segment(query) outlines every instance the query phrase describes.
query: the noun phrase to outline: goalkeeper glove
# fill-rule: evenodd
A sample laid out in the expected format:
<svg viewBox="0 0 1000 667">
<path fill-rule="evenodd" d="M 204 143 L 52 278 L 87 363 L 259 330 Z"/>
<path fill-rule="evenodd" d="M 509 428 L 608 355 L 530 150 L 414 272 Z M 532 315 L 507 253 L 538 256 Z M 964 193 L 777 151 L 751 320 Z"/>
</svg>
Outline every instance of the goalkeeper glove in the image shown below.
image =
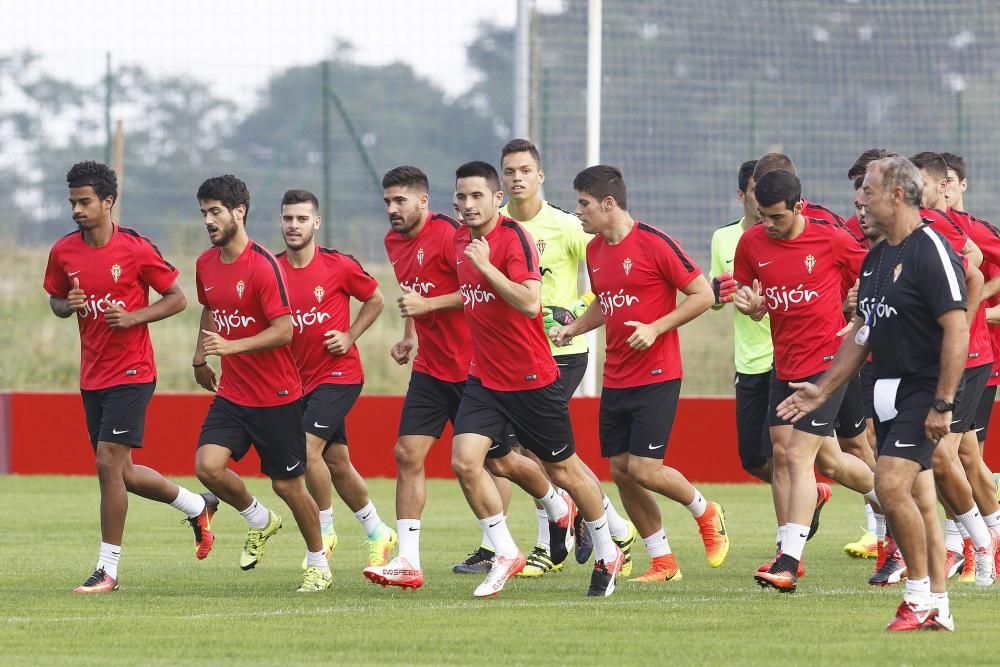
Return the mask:
<svg viewBox="0 0 1000 667">
<path fill-rule="evenodd" d="M 733 301 L 733 296 L 738 286 L 731 273 L 722 273 L 712 279 L 712 288 L 716 306 Z"/>
<path fill-rule="evenodd" d="M 551 328 L 558 325 L 563 326 L 567 325 L 576 319 L 574 312 L 568 309 L 557 306 L 544 306 L 542 309 L 544 330 L 547 336 Z"/>
</svg>

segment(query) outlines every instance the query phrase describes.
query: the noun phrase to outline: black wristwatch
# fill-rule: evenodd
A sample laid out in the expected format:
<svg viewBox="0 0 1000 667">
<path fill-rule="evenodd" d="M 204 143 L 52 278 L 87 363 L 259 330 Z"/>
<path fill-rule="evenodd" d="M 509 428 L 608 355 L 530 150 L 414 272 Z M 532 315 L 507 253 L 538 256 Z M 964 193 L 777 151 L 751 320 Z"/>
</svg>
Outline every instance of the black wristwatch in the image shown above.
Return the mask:
<svg viewBox="0 0 1000 667">
<path fill-rule="evenodd" d="M 935 411 L 942 413 L 950 412 L 954 410 L 955 406 L 954 401 L 948 401 L 944 399 L 936 399 L 932 406 Z"/>
</svg>

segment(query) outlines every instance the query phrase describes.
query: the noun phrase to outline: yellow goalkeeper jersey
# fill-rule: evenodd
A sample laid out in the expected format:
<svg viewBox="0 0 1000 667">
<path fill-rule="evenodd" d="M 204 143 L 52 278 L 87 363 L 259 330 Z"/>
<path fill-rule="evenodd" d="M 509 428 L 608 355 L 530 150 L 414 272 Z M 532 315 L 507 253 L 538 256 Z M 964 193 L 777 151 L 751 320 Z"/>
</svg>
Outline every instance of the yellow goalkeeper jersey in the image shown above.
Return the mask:
<svg viewBox="0 0 1000 667">
<path fill-rule="evenodd" d="M 581 221 L 574 215 L 545 201 L 535 218 L 520 222 L 534 240 L 539 256 L 539 266 L 542 277 L 541 298 L 543 306 L 557 306 L 569 309 L 580 299 L 578 276 L 580 265 L 586 263 L 586 247 L 593 236 L 582 231 Z M 575 336 L 570 345 L 557 348 L 550 343 L 550 348 L 554 356 L 588 352 L 585 336 Z M 509 217 L 508 206 L 504 205 L 499 212 Z"/>
</svg>

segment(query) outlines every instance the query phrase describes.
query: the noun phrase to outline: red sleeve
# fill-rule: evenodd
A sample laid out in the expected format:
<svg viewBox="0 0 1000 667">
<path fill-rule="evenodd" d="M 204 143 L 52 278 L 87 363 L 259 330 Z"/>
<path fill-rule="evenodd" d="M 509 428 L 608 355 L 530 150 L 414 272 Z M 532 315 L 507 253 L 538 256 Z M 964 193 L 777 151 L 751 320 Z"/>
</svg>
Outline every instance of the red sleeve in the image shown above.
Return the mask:
<svg viewBox="0 0 1000 667">
<path fill-rule="evenodd" d="M 254 273 L 255 292 L 267 319 L 271 321 L 281 316 L 291 314 L 284 274 L 275 258 L 266 251 L 262 249 L 262 256 L 257 261 Z"/>
<path fill-rule="evenodd" d="M 504 251 L 503 266 L 510 280 L 517 283 L 521 283 L 528 280 L 541 280 L 537 250 L 533 241 L 526 231 L 518 225 L 512 229 L 512 233 L 507 235 L 507 246 Z"/>
<path fill-rule="evenodd" d="M 457 278 L 457 255 L 458 251 L 456 239 L 459 229 L 450 229 L 441 235 L 442 251 L 442 255 L 445 259 L 445 263 L 451 275 Z"/>
<path fill-rule="evenodd" d="M 345 276 L 344 282 L 346 291 L 350 296 L 359 301 L 366 301 L 373 295 L 378 286 L 377 281 L 362 268 L 361 264 L 351 255 L 342 253 L 341 258 L 342 270 Z"/>
<path fill-rule="evenodd" d="M 200 272 L 197 269 L 197 264 L 196 266 L 196 273 L 195 277 L 196 281 L 196 292 L 197 298 L 200 304 L 204 306 L 208 306 L 207 302 L 206 297 L 204 290 L 204 286 Z"/>
<path fill-rule="evenodd" d="M 839 255 L 842 275 L 841 280 L 842 296 L 846 296 L 847 291 L 854 285 L 859 276 L 863 262 L 867 252 L 852 235 L 839 233 L 834 235 L 836 242 L 840 246 L 836 249 Z"/>
<path fill-rule="evenodd" d="M 751 255 L 749 236 L 745 233 L 739 240 L 735 253 L 733 273 L 734 279 L 739 283 L 743 285 L 752 285 L 753 281 L 757 276 Z"/>
<path fill-rule="evenodd" d="M 981 250 L 985 260 L 995 265 L 1000 266 L 1000 237 L 979 221 L 970 221 L 966 231 L 980 249 Z"/>
<path fill-rule="evenodd" d="M 662 276 L 666 282 L 678 290 L 682 290 L 694 279 L 701 274 L 700 268 L 687 254 L 676 240 L 664 234 L 661 243 L 654 244 L 654 260 Z"/>
<path fill-rule="evenodd" d="M 66 298 L 71 287 L 71 284 L 62 267 L 55 246 L 50 251 L 44 277 L 43 286 L 46 292 L 51 296 L 58 298 Z"/>
<path fill-rule="evenodd" d="M 173 285 L 179 275 L 179 271 L 162 257 L 158 249 L 151 241 L 144 237 L 139 240 L 135 259 L 138 264 L 139 274 L 146 283 L 158 293 L 162 294 Z"/>
</svg>

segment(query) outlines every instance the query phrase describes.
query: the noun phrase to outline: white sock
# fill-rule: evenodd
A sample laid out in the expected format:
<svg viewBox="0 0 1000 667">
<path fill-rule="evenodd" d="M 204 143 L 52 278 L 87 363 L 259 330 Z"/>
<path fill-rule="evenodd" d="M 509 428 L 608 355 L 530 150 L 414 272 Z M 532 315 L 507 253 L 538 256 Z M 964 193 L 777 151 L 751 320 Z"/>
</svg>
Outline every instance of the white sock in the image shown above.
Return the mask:
<svg viewBox="0 0 1000 667">
<path fill-rule="evenodd" d="M 946 519 L 944 523 L 945 535 L 945 545 L 947 550 L 961 554 L 963 551 L 963 539 L 954 520 Z"/>
<path fill-rule="evenodd" d="M 686 507 L 691 513 L 696 520 L 704 514 L 707 509 L 707 503 L 703 497 L 697 489 L 695 489 L 694 499 L 691 503 L 686 505 Z"/>
<path fill-rule="evenodd" d="M 868 532 L 875 533 L 876 529 L 874 511 L 869 503 L 864 504 L 864 508 L 866 519 L 866 529 Z"/>
<path fill-rule="evenodd" d="M 785 526 L 779 526 L 776 534 L 776 538 L 775 544 L 777 549 L 781 551 L 785 535 Z"/>
<path fill-rule="evenodd" d="M 543 546 L 548 550 L 550 548 L 549 521 L 548 515 L 545 509 L 536 509 L 537 519 L 537 540 L 536 545 Z"/>
<path fill-rule="evenodd" d="M 880 504 L 877 497 L 874 487 L 873 489 L 863 495 L 865 499 L 871 503 Z"/>
<path fill-rule="evenodd" d="M 956 516 L 957 521 L 967 530 L 975 548 L 988 547 L 992 544 L 992 536 L 987 527 L 977 507 L 973 506 L 973 508 L 964 514 Z"/>
<path fill-rule="evenodd" d="M 270 511 L 254 497 L 249 507 L 239 512 L 246 520 L 250 528 L 259 530 L 266 528 L 270 520 Z"/>
<path fill-rule="evenodd" d="M 989 515 L 983 517 L 985 523 L 987 527 L 991 529 L 995 529 L 1000 528 L 1000 511 L 998 511 L 993 514 Z"/>
<path fill-rule="evenodd" d="M 377 510 L 370 500 L 367 505 L 357 512 L 353 514 L 361 524 L 370 540 L 382 536 L 384 525 L 378 514 Z"/>
<path fill-rule="evenodd" d="M 808 525 L 789 523 L 785 527 L 785 534 L 782 543 L 782 553 L 798 560 L 802 560 L 802 555 L 810 528 Z"/>
<path fill-rule="evenodd" d="M 970 539 L 969 533 L 966 529 L 965 526 L 959 523 L 957 526 L 960 534 L 964 540 Z"/>
<path fill-rule="evenodd" d="M 605 515 L 594 521 L 585 521 L 593 539 L 595 554 L 595 561 L 603 560 L 606 563 L 613 562 L 617 555 L 617 548 L 612 539 L 612 534 L 610 530 L 610 523 Z"/>
<path fill-rule="evenodd" d="M 182 487 L 179 487 L 178 495 L 174 501 L 170 503 L 172 507 L 184 513 L 190 518 L 196 517 L 204 511 L 206 504 L 204 497 L 199 494 L 194 493 Z"/>
<path fill-rule="evenodd" d="M 884 514 L 874 514 L 875 524 L 875 529 L 874 531 L 878 542 L 881 543 L 885 540 L 886 534 L 886 520 Z"/>
<path fill-rule="evenodd" d="M 514 558 L 518 553 L 518 549 L 510 533 L 506 523 L 506 519 L 503 514 L 499 514 L 487 518 L 481 519 L 479 521 L 484 530 L 488 535 L 490 540 L 495 547 L 497 555 L 507 558 Z"/>
<path fill-rule="evenodd" d="M 332 505 L 327 509 L 321 510 L 319 512 L 319 517 L 321 532 L 328 534 L 333 532 L 333 508 Z"/>
<path fill-rule="evenodd" d="M 306 560 L 307 562 L 307 567 L 319 567 L 323 569 L 328 569 L 329 567 L 327 559 L 324 550 L 320 550 L 319 552 L 312 552 L 307 550 Z"/>
<path fill-rule="evenodd" d="M 628 522 L 618 513 L 608 497 L 605 495 L 603 499 L 603 505 L 608 523 L 608 527 L 612 536 L 619 539 L 623 540 L 627 538 L 629 533 Z"/>
<path fill-rule="evenodd" d="M 542 498 L 534 499 L 544 508 L 549 521 L 557 521 L 566 515 L 568 511 L 568 506 L 565 500 L 551 484 L 547 493 Z"/>
<path fill-rule="evenodd" d="M 930 579 L 929 576 L 922 579 L 907 579 L 905 586 L 904 599 L 922 610 L 930 607 L 932 602 L 932 595 L 930 589 Z"/>
<path fill-rule="evenodd" d="M 491 542 L 490 542 L 488 534 L 483 530 L 483 535 L 481 543 L 480 548 L 484 548 L 490 551 L 496 552 L 495 550 Z"/>
<path fill-rule="evenodd" d="M 404 558 L 416 569 L 420 569 L 420 556 L 419 545 L 421 521 L 418 519 L 399 519 L 396 521 L 398 538 L 399 556 Z"/>
<path fill-rule="evenodd" d="M 117 580 L 118 576 L 118 566 L 121 553 L 121 546 L 100 542 L 99 558 L 95 569 L 99 569 L 103 568 L 105 573 L 113 579 Z"/>
<path fill-rule="evenodd" d="M 646 546 L 651 558 L 668 555 L 672 552 L 664 529 L 661 530 L 647 537 L 643 537 L 642 539 Z"/>
<path fill-rule="evenodd" d="M 932 601 L 931 603 L 938 611 L 939 616 L 944 617 L 950 616 L 950 603 L 947 592 L 941 593 L 932 593 L 931 594 Z"/>
</svg>

